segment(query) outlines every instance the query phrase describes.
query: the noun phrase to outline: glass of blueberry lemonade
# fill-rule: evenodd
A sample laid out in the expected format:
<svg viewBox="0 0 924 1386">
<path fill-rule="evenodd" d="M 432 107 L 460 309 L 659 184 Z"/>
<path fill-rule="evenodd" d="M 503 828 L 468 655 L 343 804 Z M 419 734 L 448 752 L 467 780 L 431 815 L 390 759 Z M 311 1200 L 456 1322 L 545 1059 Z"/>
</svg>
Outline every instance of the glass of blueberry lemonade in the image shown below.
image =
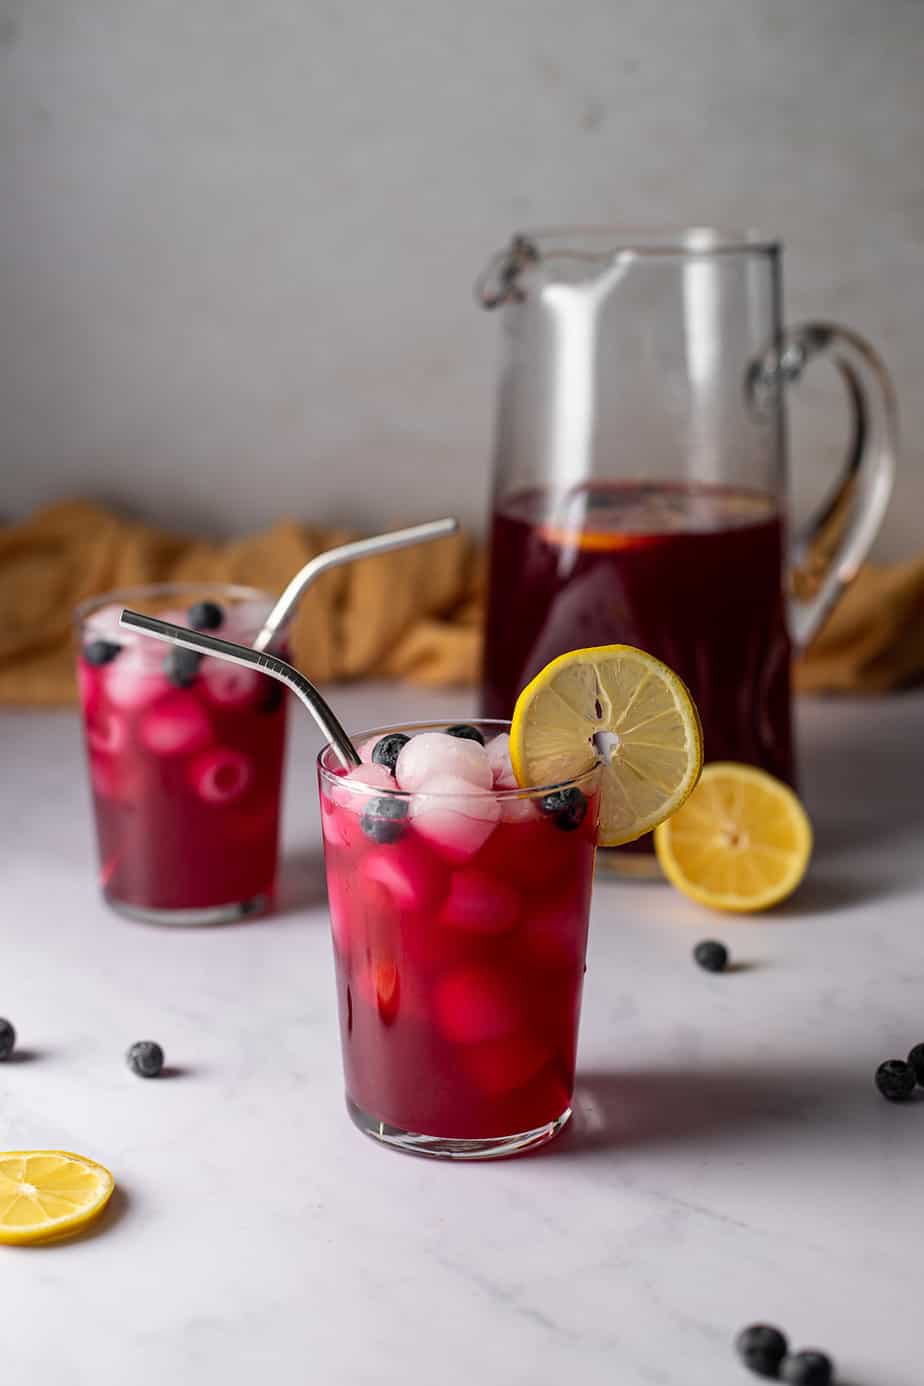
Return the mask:
<svg viewBox="0 0 924 1386">
<path fill-rule="evenodd" d="M 599 806 L 600 768 L 596 765 L 569 783 L 525 789 L 518 787 L 510 764 L 508 723 L 483 721 L 473 724 L 419 724 L 378 730 L 354 738 L 363 764 L 347 773 L 328 746 L 319 757 L 320 800 L 348 1109 L 355 1124 L 365 1133 L 401 1149 L 450 1158 L 483 1158 L 517 1153 L 551 1140 L 570 1116 Z"/>
<path fill-rule="evenodd" d="M 272 901 L 276 876 L 280 793 L 285 744 L 286 698 L 282 685 L 256 671 L 177 647 L 171 648 L 119 626 L 119 613 L 125 605 L 244 644 L 253 642 L 274 599 L 254 589 L 222 584 L 162 584 L 110 592 L 77 608 L 78 678 L 98 838 L 101 886 L 107 902 L 120 913 L 149 922 L 184 924 L 222 923 L 258 913 Z"/>
</svg>

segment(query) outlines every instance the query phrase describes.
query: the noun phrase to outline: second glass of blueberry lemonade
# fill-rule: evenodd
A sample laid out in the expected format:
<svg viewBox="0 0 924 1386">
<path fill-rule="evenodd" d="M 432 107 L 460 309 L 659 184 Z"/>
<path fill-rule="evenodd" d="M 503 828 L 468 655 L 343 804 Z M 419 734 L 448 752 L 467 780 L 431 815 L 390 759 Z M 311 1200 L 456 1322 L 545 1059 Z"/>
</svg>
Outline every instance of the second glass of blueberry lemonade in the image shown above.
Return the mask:
<svg viewBox="0 0 924 1386">
<path fill-rule="evenodd" d="M 364 763 L 347 774 L 327 747 L 319 758 L 321 810 L 348 1109 L 355 1124 L 367 1134 L 403 1150 L 457 1159 L 511 1155 L 542 1144 L 556 1135 L 570 1116 L 599 808 L 600 770 L 597 765 L 567 784 L 520 789 L 512 774 L 507 723 L 484 721 L 464 724 L 417 724 L 364 733 L 354 739 Z"/>
<path fill-rule="evenodd" d="M 282 686 L 262 673 L 142 636 L 118 625 L 124 605 L 245 644 L 253 642 L 274 599 L 251 588 L 220 584 L 165 584 L 111 591 L 77 610 L 78 678 L 98 840 L 101 888 L 108 903 L 118 912 L 150 923 L 211 924 L 237 920 L 266 910 L 273 898 L 276 877 L 280 799 L 286 730 L 286 694 Z"/>
</svg>

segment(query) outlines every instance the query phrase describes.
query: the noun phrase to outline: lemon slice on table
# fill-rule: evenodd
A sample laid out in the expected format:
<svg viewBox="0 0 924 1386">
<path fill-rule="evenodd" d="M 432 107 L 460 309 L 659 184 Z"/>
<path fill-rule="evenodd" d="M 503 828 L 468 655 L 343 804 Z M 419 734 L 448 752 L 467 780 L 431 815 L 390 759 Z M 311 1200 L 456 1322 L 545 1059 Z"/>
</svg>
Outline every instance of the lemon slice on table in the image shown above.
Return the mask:
<svg viewBox="0 0 924 1386">
<path fill-rule="evenodd" d="M 694 793 L 671 820 L 662 824 L 655 833 L 655 846 L 659 862 L 667 878 L 688 897 L 714 909 L 753 913 L 779 903 L 795 890 L 807 870 L 813 844 L 810 819 L 793 791 L 764 771 L 743 764 L 717 762 L 707 766 Z"/>
<path fill-rule="evenodd" d="M 104 1209 L 114 1190 L 113 1175 L 102 1166 L 82 1156 L 55 1150 L 0 1152 L 0 1244 L 28 1244 L 58 1239 L 80 1231 Z"/>
<path fill-rule="evenodd" d="M 604 763 L 598 844 L 616 846 L 639 838 L 677 810 L 694 788 L 702 766 L 702 732 L 696 708 L 682 680 L 660 660 L 632 646 L 612 645 L 571 651 L 550 662 L 527 686 L 516 701 L 511 728 L 511 760 L 517 782 L 524 787 L 557 783 L 582 774 L 600 757 Z"/>
</svg>

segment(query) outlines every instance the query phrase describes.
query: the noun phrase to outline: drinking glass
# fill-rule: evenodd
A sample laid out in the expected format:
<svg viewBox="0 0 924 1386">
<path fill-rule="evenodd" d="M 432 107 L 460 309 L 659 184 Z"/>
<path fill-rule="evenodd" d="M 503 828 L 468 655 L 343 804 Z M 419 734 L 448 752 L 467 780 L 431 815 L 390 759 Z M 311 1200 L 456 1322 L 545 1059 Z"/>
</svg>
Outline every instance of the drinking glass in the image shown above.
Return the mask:
<svg viewBox="0 0 924 1386">
<path fill-rule="evenodd" d="M 280 685 L 257 671 L 167 646 L 119 627 L 118 614 L 124 605 L 188 626 L 199 620 L 211 632 L 248 645 L 259 631 L 274 599 L 254 589 L 226 584 L 158 584 L 112 591 L 82 605 L 76 612 L 77 664 L 88 765 L 96 819 L 101 887 L 106 901 L 121 914 L 148 922 L 190 925 L 224 923 L 264 911 L 273 899 L 276 875 L 280 797 L 286 730 L 286 695 Z"/>
<path fill-rule="evenodd" d="M 870 548 L 891 492 L 895 454 L 895 408 L 890 380 L 870 346 L 852 332 L 824 322 L 784 329 L 781 304 L 781 245 L 754 234 L 727 235 L 713 230 L 631 234 L 601 229 L 519 235 L 480 281 L 481 301 L 503 310 L 504 340 L 497 421 L 490 577 L 482 693 L 484 715 L 509 716 L 520 689 L 552 658 L 572 648 L 613 643 L 635 644 L 662 658 L 686 680 L 702 716 L 706 759 L 751 762 L 790 782 L 794 779 L 790 660 L 812 638 Z M 853 422 L 852 442 L 842 476 L 817 516 L 788 529 L 785 388 L 816 357 L 832 361 L 845 381 Z"/>
<path fill-rule="evenodd" d="M 509 1155 L 542 1144 L 562 1129 L 570 1114 L 599 805 L 599 766 L 561 787 L 476 789 L 462 784 L 442 793 L 385 791 L 346 777 L 328 747 L 319 758 L 319 788 L 348 1110 L 358 1129 L 382 1142 L 407 1151 L 458 1159 Z M 444 723 L 423 723 L 358 734 L 353 740 L 366 749 L 385 734 L 446 731 Z M 488 741 L 508 730 L 505 722 L 481 722 L 476 727 Z"/>
</svg>

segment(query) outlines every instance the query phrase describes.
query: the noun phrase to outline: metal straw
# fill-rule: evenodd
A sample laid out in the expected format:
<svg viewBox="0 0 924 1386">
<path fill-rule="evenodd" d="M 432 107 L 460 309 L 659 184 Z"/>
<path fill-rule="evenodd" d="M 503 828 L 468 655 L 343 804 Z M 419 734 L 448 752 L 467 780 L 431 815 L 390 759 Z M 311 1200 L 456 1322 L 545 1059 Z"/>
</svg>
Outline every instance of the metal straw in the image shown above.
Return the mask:
<svg viewBox="0 0 924 1386">
<path fill-rule="evenodd" d="M 355 541 L 324 552 L 311 560 L 295 575 L 271 610 L 262 628 L 253 643 L 253 650 L 264 651 L 280 628 L 287 620 L 306 589 L 318 576 L 330 569 L 353 561 L 443 537 L 456 532 L 460 525 L 455 518 L 447 517 L 400 530 Z"/>
<path fill-rule="evenodd" d="M 120 624 L 165 642 L 219 658 L 235 664 L 256 668 L 290 688 L 309 711 L 332 747 L 342 765 L 349 770 L 361 763 L 359 754 L 331 708 L 311 682 L 299 671 L 276 655 L 235 643 L 201 631 L 188 629 L 126 608 L 121 611 Z"/>
</svg>

